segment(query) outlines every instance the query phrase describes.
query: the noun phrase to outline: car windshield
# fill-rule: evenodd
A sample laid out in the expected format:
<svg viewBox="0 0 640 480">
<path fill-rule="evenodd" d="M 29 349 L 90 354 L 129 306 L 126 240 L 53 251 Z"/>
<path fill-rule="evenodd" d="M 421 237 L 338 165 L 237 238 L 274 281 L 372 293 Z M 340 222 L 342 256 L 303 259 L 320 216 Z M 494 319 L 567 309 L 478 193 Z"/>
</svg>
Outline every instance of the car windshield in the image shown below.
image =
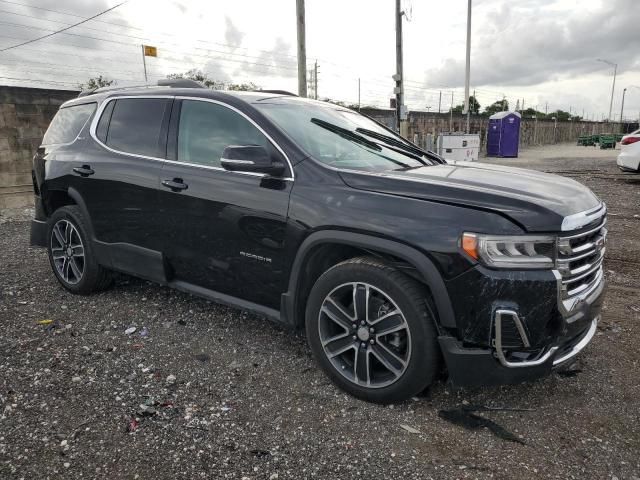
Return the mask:
<svg viewBox="0 0 640 480">
<path fill-rule="evenodd" d="M 399 137 L 372 120 L 349 109 L 331 104 L 287 97 L 287 101 L 268 99 L 254 103 L 257 108 L 281 128 L 301 147 L 315 159 L 327 165 L 338 168 L 378 172 L 394 170 L 403 170 L 439 163 L 427 156 L 419 149 L 412 146 Z"/>
</svg>

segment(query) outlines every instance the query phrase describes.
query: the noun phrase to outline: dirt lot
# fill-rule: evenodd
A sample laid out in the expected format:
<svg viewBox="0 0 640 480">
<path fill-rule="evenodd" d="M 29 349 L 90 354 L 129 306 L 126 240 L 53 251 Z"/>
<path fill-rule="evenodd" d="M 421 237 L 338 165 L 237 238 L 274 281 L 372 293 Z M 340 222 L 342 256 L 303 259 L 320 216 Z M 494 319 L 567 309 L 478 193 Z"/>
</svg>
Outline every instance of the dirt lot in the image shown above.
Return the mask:
<svg viewBox="0 0 640 480">
<path fill-rule="evenodd" d="M 610 239 L 606 268 L 609 289 L 599 333 L 573 368 L 573 375 L 554 375 L 539 382 L 517 386 L 454 391 L 441 382 L 421 397 L 400 405 L 384 407 L 361 402 L 335 389 L 315 366 L 303 338 L 258 318 L 142 281 L 122 276 L 112 290 L 86 298 L 68 294 L 53 280 L 44 251 L 28 247 L 28 211 L 1 212 L 0 226 L 0 479 L 96 478 L 187 479 L 418 478 L 609 478 L 640 479 L 640 297 L 640 176 L 621 174 L 615 167 L 615 152 L 565 146 L 526 151 L 520 159 L 498 161 L 567 175 L 591 187 L 609 205 Z M 476 406 L 524 408 L 478 412 L 506 440 L 485 427 L 469 430 L 442 419 L 439 410 Z M 134 325 L 138 330 L 129 336 L 124 331 Z"/>
</svg>

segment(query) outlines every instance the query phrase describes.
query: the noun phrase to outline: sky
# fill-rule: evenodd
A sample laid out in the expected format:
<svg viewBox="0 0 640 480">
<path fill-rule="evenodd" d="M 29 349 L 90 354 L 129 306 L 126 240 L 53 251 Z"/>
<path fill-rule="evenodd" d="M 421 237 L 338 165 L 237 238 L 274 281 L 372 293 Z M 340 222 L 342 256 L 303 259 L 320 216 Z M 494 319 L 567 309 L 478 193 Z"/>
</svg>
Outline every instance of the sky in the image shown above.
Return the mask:
<svg viewBox="0 0 640 480">
<path fill-rule="evenodd" d="M 190 0 L 130 0 L 114 10 L 84 24 L 35 43 L 0 52 L 0 84 L 73 89 L 92 76 L 103 75 L 122 85 L 145 83 L 140 44 L 157 46 L 158 58 L 146 58 L 148 81 L 154 82 L 168 74 L 180 73 L 196 67 L 217 81 L 236 83 L 252 82 L 263 88 L 297 91 L 296 26 L 295 0 L 248 1 Z M 623 89 L 627 87 L 624 115 L 628 120 L 640 118 L 640 10 L 635 0 L 473 0 L 472 19 L 471 87 L 483 108 L 505 96 L 513 109 L 518 102 L 548 112 L 560 109 L 595 120 L 608 117 L 614 68 L 598 59 L 618 64 L 612 118 L 620 119 Z M 363 105 L 387 107 L 393 94 L 395 66 L 395 0 L 306 0 L 307 68 L 318 64 L 318 96 L 357 104 L 360 84 L 360 100 Z M 463 101 L 467 3 L 463 0 L 403 0 L 405 102 L 410 110 L 446 111 Z M 0 50 L 63 28 L 119 4 L 123 0 L 0 0 Z"/>
</svg>

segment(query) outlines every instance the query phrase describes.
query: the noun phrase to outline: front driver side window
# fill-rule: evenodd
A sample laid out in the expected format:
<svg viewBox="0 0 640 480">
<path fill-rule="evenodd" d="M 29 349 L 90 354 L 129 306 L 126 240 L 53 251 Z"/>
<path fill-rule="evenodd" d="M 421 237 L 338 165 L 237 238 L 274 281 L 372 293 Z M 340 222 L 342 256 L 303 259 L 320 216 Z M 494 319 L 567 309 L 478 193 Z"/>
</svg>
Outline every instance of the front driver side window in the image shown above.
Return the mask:
<svg viewBox="0 0 640 480">
<path fill-rule="evenodd" d="M 225 148 L 230 145 L 260 145 L 271 151 L 272 147 L 269 141 L 257 128 L 241 115 L 227 107 L 214 103 L 203 101 L 184 100 L 182 104 L 178 132 L 178 161 L 216 167 L 221 167 L 220 159 Z"/>
</svg>

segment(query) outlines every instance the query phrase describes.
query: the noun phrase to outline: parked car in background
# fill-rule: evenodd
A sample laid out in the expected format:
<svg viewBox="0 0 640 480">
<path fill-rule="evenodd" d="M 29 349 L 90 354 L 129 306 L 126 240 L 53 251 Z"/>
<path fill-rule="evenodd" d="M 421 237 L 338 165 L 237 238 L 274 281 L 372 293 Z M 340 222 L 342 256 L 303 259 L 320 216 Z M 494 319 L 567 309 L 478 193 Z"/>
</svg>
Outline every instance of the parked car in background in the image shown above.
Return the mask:
<svg viewBox="0 0 640 480">
<path fill-rule="evenodd" d="M 640 129 L 623 137 L 620 143 L 621 147 L 621 152 L 617 159 L 617 166 L 623 171 L 640 173 Z"/>
<path fill-rule="evenodd" d="M 382 403 L 404 400 L 420 392 L 441 375 L 443 362 L 454 385 L 484 385 L 519 382 L 540 377 L 569 363 L 594 337 L 603 301 L 606 207 L 596 195 L 575 180 L 528 170 L 470 162 L 446 163 L 441 157 L 425 151 L 365 116 L 337 105 L 271 92 L 223 92 L 200 88 L 102 89 L 62 105 L 34 158 L 35 217 L 31 232 L 32 244 L 46 246 L 52 271 L 64 289 L 82 295 L 109 287 L 113 270 L 133 275 L 222 303 L 251 311 L 304 331 L 317 362 L 337 385 L 359 398 Z"/>
</svg>

